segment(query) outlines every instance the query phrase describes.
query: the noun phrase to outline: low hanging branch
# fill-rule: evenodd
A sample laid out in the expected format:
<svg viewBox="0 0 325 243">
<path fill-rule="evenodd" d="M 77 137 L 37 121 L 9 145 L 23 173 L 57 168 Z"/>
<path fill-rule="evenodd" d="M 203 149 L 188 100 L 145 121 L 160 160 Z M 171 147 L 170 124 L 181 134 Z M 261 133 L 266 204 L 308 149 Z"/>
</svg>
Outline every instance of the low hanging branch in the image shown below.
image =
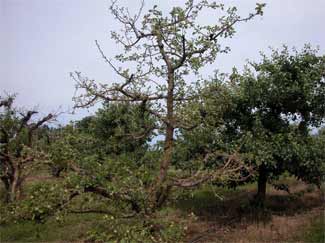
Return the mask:
<svg viewBox="0 0 325 243">
<path fill-rule="evenodd" d="M 132 210 L 136 213 L 140 213 L 142 209 L 141 208 L 137 201 L 132 198 L 131 196 L 126 193 L 118 192 L 112 192 L 100 186 L 96 185 L 89 185 L 91 186 L 86 186 L 83 188 L 83 192 L 87 193 L 88 192 L 96 194 L 105 198 L 114 200 L 124 202 L 130 205 L 131 205 Z M 82 168 L 78 167 L 74 161 L 69 161 L 69 165 L 72 170 L 76 173 L 81 176 L 85 176 L 94 179 L 94 175 L 90 174 L 87 170 L 83 170 Z"/>
<path fill-rule="evenodd" d="M 213 181 L 242 182 L 247 180 L 255 174 L 253 167 L 249 167 L 245 162 L 241 160 L 240 156 L 236 153 L 229 155 L 222 154 L 218 153 L 207 153 L 204 159 L 205 162 L 209 160 L 213 156 L 218 156 L 222 155 L 223 157 L 227 157 L 224 164 L 221 166 L 212 170 L 198 170 L 193 176 L 186 178 L 180 178 L 178 179 L 172 178 L 172 182 L 171 185 L 174 186 L 186 188 L 190 188 L 201 185 L 206 182 Z M 244 177 L 242 174 L 244 170 L 246 174 Z"/>
</svg>

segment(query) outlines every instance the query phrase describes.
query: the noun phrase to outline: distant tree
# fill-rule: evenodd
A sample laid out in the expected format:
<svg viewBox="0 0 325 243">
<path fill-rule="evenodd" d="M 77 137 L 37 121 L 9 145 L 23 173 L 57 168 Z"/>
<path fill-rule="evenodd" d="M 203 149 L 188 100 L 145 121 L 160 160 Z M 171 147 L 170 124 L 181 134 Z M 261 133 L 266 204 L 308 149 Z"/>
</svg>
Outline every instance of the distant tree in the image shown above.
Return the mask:
<svg viewBox="0 0 325 243">
<path fill-rule="evenodd" d="M 1 162 L 0 167 L 0 178 L 4 185 L 6 195 L 4 199 L 8 202 L 14 201 L 20 197 L 23 183 L 26 179 L 45 159 L 44 153 L 40 149 L 40 145 L 35 138 L 35 136 L 39 130 L 41 130 L 43 125 L 54 119 L 54 115 L 50 114 L 36 121 L 31 118 L 39 112 L 33 110 L 25 111 L 15 108 L 13 104 L 15 98 L 13 95 L 6 98 L 0 98 L 0 158 Z"/>
<path fill-rule="evenodd" d="M 300 148 L 301 153 L 299 166 L 294 166 L 293 162 L 289 165 L 293 165 L 289 168 L 290 172 L 300 179 L 306 182 L 316 184 L 319 188 L 325 180 L 324 174 L 325 176 L 325 152 L 324 154 L 325 148 L 325 129 L 323 128 L 318 130 L 317 134 L 308 136 L 305 143 L 301 149 Z"/>
<path fill-rule="evenodd" d="M 264 4 L 257 4 L 255 12 L 243 18 L 238 15 L 236 7 L 228 8 L 225 13 L 209 25 L 198 25 L 198 17 L 206 11 L 224 11 L 224 5 L 203 0 L 196 3 L 192 0 L 187 0 L 184 7 L 173 7 L 168 16 L 163 16 L 163 12 L 155 5 L 147 14 L 142 15 L 143 3 L 140 10 L 135 16 L 131 16 L 127 9 L 118 7 L 115 0 L 110 7 L 111 12 L 123 29 L 122 33 L 112 32 L 112 38 L 124 48 L 124 52 L 116 56 L 115 60 L 122 63 L 129 62 L 128 66 L 115 66 L 114 62 L 106 57 L 98 42 L 96 44 L 103 58 L 123 81 L 119 83 L 115 82 L 109 85 L 97 83 L 84 77 L 78 72 L 71 76 L 75 79 L 80 94 L 75 97 L 76 107 L 88 107 L 99 101 L 112 102 L 130 102 L 142 104 L 150 114 L 154 115 L 159 121 L 160 128 L 163 132 L 164 138 L 164 148 L 155 182 L 152 187 L 151 196 L 152 208 L 158 208 L 164 201 L 168 187 L 168 173 L 172 159 L 174 144 L 174 133 L 178 128 L 189 129 L 198 125 L 189 120 L 184 119 L 179 111 L 187 102 L 200 99 L 195 92 L 196 86 L 186 81 L 190 74 L 198 75 L 201 68 L 215 61 L 216 56 L 220 53 L 229 51 L 229 47 L 223 48 L 219 42 L 220 38 L 228 38 L 233 36 L 235 32 L 234 26 L 238 23 L 248 21 L 258 15 L 262 15 Z"/>
<path fill-rule="evenodd" d="M 78 121 L 60 128 L 51 130 L 51 143 L 49 147 L 49 153 L 51 156 L 51 170 L 53 175 L 59 176 L 62 171 L 66 170 L 69 166 L 69 161 L 73 160 L 75 162 L 88 156 L 92 155 L 96 155 L 98 161 L 103 161 L 109 158 L 116 158 L 123 155 L 132 158 L 140 164 L 143 157 L 149 147 L 149 143 L 152 137 L 156 124 L 154 117 L 145 110 L 139 105 L 135 104 L 123 103 L 116 104 L 115 103 L 106 104 L 101 108 L 92 116 L 88 116 Z"/>
<path fill-rule="evenodd" d="M 147 107 L 142 107 L 141 104 L 125 103 L 109 103 L 105 105 L 96 112 L 94 116 L 84 118 L 76 123 L 76 127 L 82 132 L 88 133 L 98 140 L 99 145 L 107 155 L 117 155 L 125 153 L 140 153 L 140 150 L 146 150 L 153 135 L 153 133 L 156 128 L 155 116 L 147 112 Z"/>
</svg>

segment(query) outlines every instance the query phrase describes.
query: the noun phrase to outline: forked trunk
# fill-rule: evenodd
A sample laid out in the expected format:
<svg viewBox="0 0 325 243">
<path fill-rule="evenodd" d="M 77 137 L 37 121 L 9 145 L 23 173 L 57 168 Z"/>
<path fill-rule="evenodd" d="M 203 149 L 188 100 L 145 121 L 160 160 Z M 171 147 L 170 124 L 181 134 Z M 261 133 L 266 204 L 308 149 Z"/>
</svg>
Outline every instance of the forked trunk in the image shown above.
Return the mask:
<svg viewBox="0 0 325 243">
<path fill-rule="evenodd" d="M 2 180 L 4 184 L 4 190 L 5 188 L 4 197 L 4 202 L 7 203 L 13 202 L 19 199 L 20 199 L 21 193 L 21 184 L 17 181 L 10 181 L 9 183 L 9 180 Z"/>
<path fill-rule="evenodd" d="M 20 199 L 21 195 L 22 187 L 22 179 L 19 174 L 19 170 L 15 169 L 13 174 L 10 177 L 2 178 L 5 188 L 5 197 L 4 199 L 6 203 L 13 202 L 19 199 Z"/>
</svg>

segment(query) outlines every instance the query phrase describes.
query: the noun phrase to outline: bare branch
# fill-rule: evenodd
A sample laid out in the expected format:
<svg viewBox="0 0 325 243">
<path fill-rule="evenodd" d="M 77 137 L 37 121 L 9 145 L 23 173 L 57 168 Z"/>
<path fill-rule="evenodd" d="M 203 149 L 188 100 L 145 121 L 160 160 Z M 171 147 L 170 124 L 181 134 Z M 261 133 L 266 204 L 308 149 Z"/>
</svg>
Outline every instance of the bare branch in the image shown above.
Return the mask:
<svg viewBox="0 0 325 243">
<path fill-rule="evenodd" d="M 186 40 L 184 35 L 182 35 L 182 54 L 180 59 L 173 69 L 175 70 L 183 66 L 184 63 L 187 57 L 186 52 Z"/>
<path fill-rule="evenodd" d="M 26 127 L 28 122 L 34 114 L 35 114 L 39 113 L 35 111 L 28 111 L 26 115 L 24 115 L 22 114 L 23 117 L 20 122 L 20 126 L 19 129 L 18 129 L 16 134 L 18 135 L 24 127 Z"/>
<path fill-rule="evenodd" d="M 49 114 L 41 119 L 37 122 L 34 124 L 30 126 L 30 131 L 33 131 L 38 128 L 45 123 L 53 119 L 54 117 L 54 115 L 50 113 L 51 114 Z"/>
<path fill-rule="evenodd" d="M 114 71 L 120 76 L 126 79 L 130 78 L 124 75 L 126 74 L 121 73 L 113 64 L 105 55 L 99 44 L 97 40 L 95 40 L 95 43 L 102 57 L 105 61 L 105 62 L 109 64 Z"/>
</svg>

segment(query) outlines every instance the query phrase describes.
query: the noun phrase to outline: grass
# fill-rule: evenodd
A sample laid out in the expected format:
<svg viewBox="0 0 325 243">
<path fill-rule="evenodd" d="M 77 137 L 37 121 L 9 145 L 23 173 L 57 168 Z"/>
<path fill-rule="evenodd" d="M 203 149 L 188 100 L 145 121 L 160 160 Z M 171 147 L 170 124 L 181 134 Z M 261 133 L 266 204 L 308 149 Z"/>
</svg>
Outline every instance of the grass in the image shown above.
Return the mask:
<svg viewBox="0 0 325 243">
<path fill-rule="evenodd" d="M 210 186 L 207 185 L 189 192 L 188 190 L 178 194 L 177 200 L 175 200 L 173 206 L 180 209 L 184 211 L 190 211 L 195 212 L 199 214 L 204 212 L 213 208 L 217 209 L 222 205 L 225 200 L 235 196 L 235 197 L 242 193 L 248 192 L 251 187 L 250 183 L 249 185 L 242 186 L 234 189 L 222 187 Z"/>
<path fill-rule="evenodd" d="M 43 224 L 37 224 L 29 221 L 25 222 L 13 223 L 2 226 L 0 226 L 0 242 L 30 242 L 69 241 L 74 241 L 78 240 L 85 239 L 87 232 L 101 220 L 101 216 L 94 214 L 75 215 L 71 214 L 62 222 L 58 222 L 54 219 L 52 219 Z"/>
<path fill-rule="evenodd" d="M 313 221 L 309 227 L 307 229 L 302 238 L 307 243 L 324 243 L 325 241 L 325 224 L 324 215 L 322 215 L 313 220 Z"/>
</svg>

